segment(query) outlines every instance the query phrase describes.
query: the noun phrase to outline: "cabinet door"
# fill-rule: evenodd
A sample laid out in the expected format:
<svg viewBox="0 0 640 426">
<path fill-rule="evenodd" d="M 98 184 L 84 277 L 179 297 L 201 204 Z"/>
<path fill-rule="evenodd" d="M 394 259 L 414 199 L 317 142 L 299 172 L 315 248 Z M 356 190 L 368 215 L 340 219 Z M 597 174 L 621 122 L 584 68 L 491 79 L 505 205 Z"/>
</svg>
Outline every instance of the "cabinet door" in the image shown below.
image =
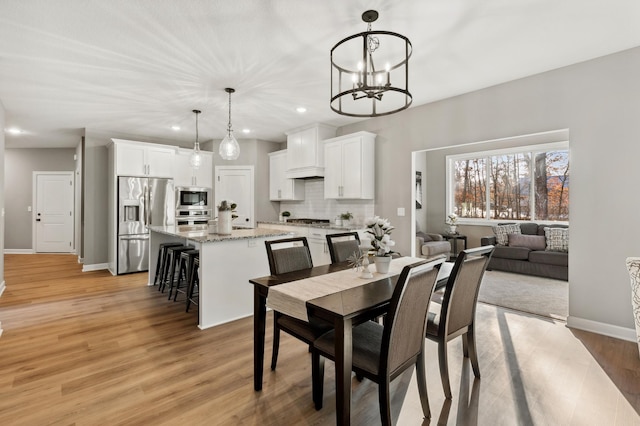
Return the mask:
<svg viewBox="0 0 640 426">
<path fill-rule="evenodd" d="M 196 186 L 211 188 L 213 187 L 213 152 L 201 152 L 202 160 L 200 167 L 195 171 L 195 177 L 193 181 Z"/>
<path fill-rule="evenodd" d="M 116 175 L 121 176 L 146 176 L 146 164 L 145 160 L 146 154 L 146 147 L 142 146 L 118 144 L 115 146 L 116 156 Z"/>
<path fill-rule="evenodd" d="M 283 197 L 281 185 L 285 178 L 285 172 L 287 160 L 286 153 L 274 154 L 270 155 L 270 179 L 269 183 L 270 191 L 270 199 L 278 201 Z"/>
<path fill-rule="evenodd" d="M 342 198 L 362 198 L 362 155 L 362 147 L 361 138 L 358 138 L 342 141 L 342 190 L 341 194 Z"/>
<path fill-rule="evenodd" d="M 190 164 L 190 157 L 191 153 L 185 150 L 181 150 L 175 155 L 174 172 L 174 186 L 189 186 L 193 185 L 193 170 Z"/>
<path fill-rule="evenodd" d="M 171 148 L 149 147 L 147 150 L 147 163 L 148 175 L 154 177 L 164 177 L 173 178 L 174 174 L 173 171 L 175 150 Z"/>
<path fill-rule="evenodd" d="M 326 143 L 324 148 L 325 160 L 324 193 L 325 199 L 334 199 L 341 198 L 342 188 L 342 146 L 340 141 L 336 142 Z"/>
</svg>

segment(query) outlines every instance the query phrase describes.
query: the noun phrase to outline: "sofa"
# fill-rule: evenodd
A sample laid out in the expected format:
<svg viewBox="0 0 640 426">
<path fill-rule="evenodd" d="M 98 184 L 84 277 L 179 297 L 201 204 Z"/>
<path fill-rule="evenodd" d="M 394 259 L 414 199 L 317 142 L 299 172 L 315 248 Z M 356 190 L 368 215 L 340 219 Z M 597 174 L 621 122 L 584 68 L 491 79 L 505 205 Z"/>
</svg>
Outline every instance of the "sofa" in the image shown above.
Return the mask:
<svg viewBox="0 0 640 426">
<path fill-rule="evenodd" d="M 445 255 L 448 261 L 451 250 L 451 245 L 442 235 L 434 233 L 426 233 L 419 231 L 416 234 L 416 255 L 423 258 L 432 259 Z"/>
<path fill-rule="evenodd" d="M 568 226 L 559 224 L 547 225 L 532 223 L 501 223 L 494 227 L 494 236 L 481 237 L 481 245 L 494 245 L 495 249 L 487 270 L 497 270 L 537 276 L 568 281 Z"/>
</svg>

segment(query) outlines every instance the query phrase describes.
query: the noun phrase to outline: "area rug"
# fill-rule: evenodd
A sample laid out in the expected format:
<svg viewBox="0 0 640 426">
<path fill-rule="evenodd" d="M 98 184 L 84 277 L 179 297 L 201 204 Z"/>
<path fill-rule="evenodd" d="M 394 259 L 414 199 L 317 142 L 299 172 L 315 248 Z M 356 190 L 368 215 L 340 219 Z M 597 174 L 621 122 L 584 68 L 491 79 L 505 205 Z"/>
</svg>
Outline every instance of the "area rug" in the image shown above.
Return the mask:
<svg viewBox="0 0 640 426">
<path fill-rule="evenodd" d="M 485 303 L 542 316 L 565 321 L 568 315 L 568 283 L 564 281 L 498 271 L 486 271 L 480 289 L 478 300 Z"/>
</svg>

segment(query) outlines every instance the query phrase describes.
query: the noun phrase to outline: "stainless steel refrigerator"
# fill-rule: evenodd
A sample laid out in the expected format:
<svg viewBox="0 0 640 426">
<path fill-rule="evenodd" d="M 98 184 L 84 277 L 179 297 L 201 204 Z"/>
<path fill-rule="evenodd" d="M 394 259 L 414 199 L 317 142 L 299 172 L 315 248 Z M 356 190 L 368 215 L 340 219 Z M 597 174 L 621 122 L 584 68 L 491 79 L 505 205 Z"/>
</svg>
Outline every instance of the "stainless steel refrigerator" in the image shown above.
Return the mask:
<svg viewBox="0 0 640 426">
<path fill-rule="evenodd" d="M 117 274 L 122 274 L 143 271 L 147 271 L 149 266 L 149 225 L 173 225 L 175 220 L 175 193 L 172 179 L 156 178 L 126 177 L 120 176 L 118 180 L 118 248 Z"/>
</svg>

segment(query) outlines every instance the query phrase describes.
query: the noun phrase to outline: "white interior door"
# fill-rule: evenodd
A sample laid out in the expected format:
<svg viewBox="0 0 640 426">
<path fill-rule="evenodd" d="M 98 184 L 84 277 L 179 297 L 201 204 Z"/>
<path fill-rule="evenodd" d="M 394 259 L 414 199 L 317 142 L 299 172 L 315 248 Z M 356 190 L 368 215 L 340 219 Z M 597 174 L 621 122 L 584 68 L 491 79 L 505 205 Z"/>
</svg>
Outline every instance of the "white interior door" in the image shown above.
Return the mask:
<svg viewBox="0 0 640 426">
<path fill-rule="evenodd" d="M 73 172 L 50 173 L 42 172 L 34 172 L 35 180 L 35 208 L 34 212 L 35 226 L 35 252 L 44 252 L 67 253 L 75 251 L 73 244 L 74 238 L 74 179 Z"/>
<path fill-rule="evenodd" d="M 215 166 L 215 205 L 219 205 L 222 200 L 231 200 L 237 204 L 237 213 L 238 217 L 233 222 L 233 226 L 237 226 L 251 228 L 255 227 L 254 212 L 254 170 L 253 166 Z"/>
</svg>

